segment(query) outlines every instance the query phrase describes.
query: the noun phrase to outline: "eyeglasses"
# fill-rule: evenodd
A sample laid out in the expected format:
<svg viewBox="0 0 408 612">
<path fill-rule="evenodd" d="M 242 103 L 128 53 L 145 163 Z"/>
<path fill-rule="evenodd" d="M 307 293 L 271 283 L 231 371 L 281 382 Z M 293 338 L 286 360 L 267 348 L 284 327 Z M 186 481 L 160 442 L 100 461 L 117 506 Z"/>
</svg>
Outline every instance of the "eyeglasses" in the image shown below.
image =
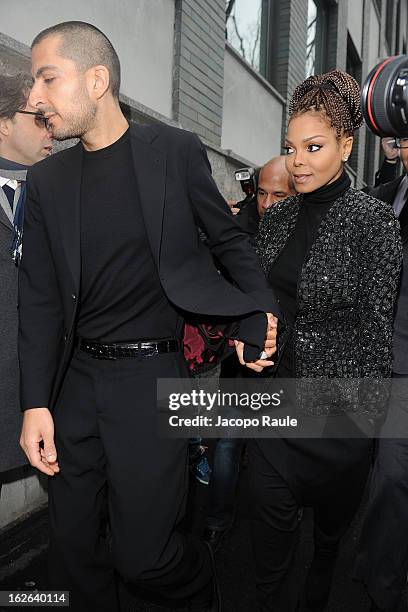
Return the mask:
<svg viewBox="0 0 408 612">
<path fill-rule="evenodd" d="M 403 149 L 408 148 L 408 138 L 395 138 L 395 144 L 396 148 L 401 149 Z"/>
<path fill-rule="evenodd" d="M 47 118 L 41 113 L 29 111 L 19 110 L 15 112 L 22 114 L 31 115 L 35 117 L 34 121 L 37 127 L 41 128 L 49 129 L 49 125 L 48 118 Z"/>
</svg>

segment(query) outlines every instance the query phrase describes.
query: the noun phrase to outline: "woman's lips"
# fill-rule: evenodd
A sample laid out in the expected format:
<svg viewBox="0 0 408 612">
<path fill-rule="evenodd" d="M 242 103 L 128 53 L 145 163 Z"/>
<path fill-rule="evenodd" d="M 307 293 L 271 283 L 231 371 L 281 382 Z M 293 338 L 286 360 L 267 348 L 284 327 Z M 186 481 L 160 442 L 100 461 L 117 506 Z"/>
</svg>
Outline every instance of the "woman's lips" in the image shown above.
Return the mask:
<svg viewBox="0 0 408 612">
<path fill-rule="evenodd" d="M 312 175 L 310 174 L 299 174 L 295 175 L 294 173 L 293 177 L 295 182 L 298 183 L 304 183 L 308 181 L 308 179 L 310 179 Z"/>
</svg>

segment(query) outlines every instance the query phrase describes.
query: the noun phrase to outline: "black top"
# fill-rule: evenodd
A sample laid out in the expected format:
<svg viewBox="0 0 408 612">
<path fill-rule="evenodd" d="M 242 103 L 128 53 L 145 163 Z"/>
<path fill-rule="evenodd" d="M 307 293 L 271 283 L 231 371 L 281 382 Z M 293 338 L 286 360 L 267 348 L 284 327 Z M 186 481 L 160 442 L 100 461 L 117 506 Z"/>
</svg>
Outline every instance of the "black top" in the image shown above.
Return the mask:
<svg viewBox="0 0 408 612">
<path fill-rule="evenodd" d="M 108 147 L 92 152 L 84 151 L 81 191 L 81 300 L 79 313 L 78 334 L 88 339 L 108 341 L 122 341 L 176 337 L 180 321 L 177 313 L 166 297 L 161 286 L 148 241 L 140 204 L 128 130 L 120 139 Z"/>
<path fill-rule="evenodd" d="M 292 327 L 297 313 L 297 292 L 299 278 L 305 261 L 316 238 L 319 227 L 321 223 L 334 201 L 345 193 L 350 186 L 350 180 L 347 174 L 344 172 L 337 180 L 310 193 L 303 195 L 300 205 L 299 212 L 295 227 L 286 244 L 269 272 L 268 279 L 276 293 L 285 317 L 286 324 Z M 293 360 L 293 341 L 292 334 L 290 334 L 278 370 L 278 376 L 290 377 L 294 375 Z"/>
</svg>

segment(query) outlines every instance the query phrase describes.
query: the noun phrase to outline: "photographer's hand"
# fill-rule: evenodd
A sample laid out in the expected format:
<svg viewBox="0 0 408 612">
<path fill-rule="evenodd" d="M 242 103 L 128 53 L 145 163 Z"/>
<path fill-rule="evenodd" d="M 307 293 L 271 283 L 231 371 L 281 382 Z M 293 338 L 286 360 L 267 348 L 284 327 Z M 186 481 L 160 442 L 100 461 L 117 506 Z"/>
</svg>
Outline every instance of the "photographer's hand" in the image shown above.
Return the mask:
<svg viewBox="0 0 408 612">
<path fill-rule="evenodd" d="M 227 200 L 227 203 L 231 210 L 234 216 L 240 212 L 240 209 L 235 207 L 236 203 L 237 205 L 237 200 Z"/>
<path fill-rule="evenodd" d="M 395 139 L 389 137 L 381 138 L 381 144 L 385 157 L 387 161 L 396 163 L 399 157 L 399 151 L 395 144 Z"/>
</svg>

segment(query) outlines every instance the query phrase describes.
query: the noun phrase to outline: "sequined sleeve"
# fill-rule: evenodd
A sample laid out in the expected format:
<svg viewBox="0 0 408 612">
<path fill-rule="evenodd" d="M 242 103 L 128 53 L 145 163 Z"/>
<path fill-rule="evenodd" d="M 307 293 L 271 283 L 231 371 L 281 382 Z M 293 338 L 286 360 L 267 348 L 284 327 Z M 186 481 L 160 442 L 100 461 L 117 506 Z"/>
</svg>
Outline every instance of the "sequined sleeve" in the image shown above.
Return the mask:
<svg viewBox="0 0 408 612">
<path fill-rule="evenodd" d="M 255 238 L 256 251 L 258 255 L 263 271 L 267 275 L 272 264 L 276 258 L 277 254 L 281 251 L 294 227 L 299 207 L 299 198 L 295 196 L 290 196 L 284 200 L 280 201 L 266 211 L 260 223 L 258 232 Z"/>
<path fill-rule="evenodd" d="M 256 251 L 260 261 L 263 270 L 266 275 L 268 270 L 267 271 L 266 259 L 265 254 L 267 250 L 268 240 L 269 228 L 271 221 L 271 217 L 268 209 L 265 214 L 261 220 L 259 226 L 258 231 L 255 238 L 255 243 Z"/>
</svg>

